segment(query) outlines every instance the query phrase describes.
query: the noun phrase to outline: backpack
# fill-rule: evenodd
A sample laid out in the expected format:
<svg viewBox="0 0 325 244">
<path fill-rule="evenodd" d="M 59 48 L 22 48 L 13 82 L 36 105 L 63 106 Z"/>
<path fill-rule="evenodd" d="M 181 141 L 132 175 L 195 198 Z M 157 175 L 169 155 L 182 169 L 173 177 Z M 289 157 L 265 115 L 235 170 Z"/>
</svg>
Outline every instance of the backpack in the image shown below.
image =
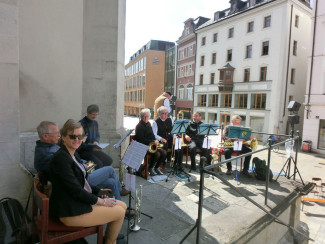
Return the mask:
<svg viewBox="0 0 325 244">
<path fill-rule="evenodd" d="M 18 244 L 31 243 L 32 238 L 31 222 L 29 218 L 24 210 L 22 205 L 18 200 L 11 198 L 4 198 L 0 200 L 0 244 L 11 244 L 16 243 Z"/>
<path fill-rule="evenodd" d="M 261 159 L 257 157 L 255 157 L 253 158 L 254 168 L 254 173 L 256 178 L 260 180 L 266 181 L 267 173 L 267 168 L 266 161 Z M 273 177 L 273 174 L 270 168 L 269 175 L 269 181 L 272 181 Z"/>
</svg>

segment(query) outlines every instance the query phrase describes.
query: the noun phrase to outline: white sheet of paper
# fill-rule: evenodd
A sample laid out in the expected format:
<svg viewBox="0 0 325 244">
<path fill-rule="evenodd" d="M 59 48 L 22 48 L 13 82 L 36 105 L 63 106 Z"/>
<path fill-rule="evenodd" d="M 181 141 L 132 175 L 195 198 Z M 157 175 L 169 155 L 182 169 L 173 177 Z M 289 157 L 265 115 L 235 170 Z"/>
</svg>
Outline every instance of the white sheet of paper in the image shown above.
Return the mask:
<svg viewBox="0 0 325 244">
<path fill-rule="evenodd" d="M 125 189 L 129 191 L 134 192 L 136 191 L 136 176 L 132 174 L 126 173 L 125 178 Z"/>
<path fill-rule="evenodd" d="M 109 143 L 99 143 L 98 145 L 101 149 L 105 149 L 104 148 L 110 145 Z"/>
<path fill-rule="evenodd" d="M 123 163 L 136 170 L 138 170 L 148 150 L 148 146 L 138 142 L 134 140 L 129 146 L 122 160 Z"/>
<path fill-rule="evenodd" d="M 236 151 L 241 151 L 242 150 L 242 146 L 243 142 L 241 141 L 234 141 L 234 146 L 233 150 Z"/>
<path fill-rule="evenodd" d="M 180 137 L 176 137 L 175 140 L 175 150 L 180 150 L 181 148 L 182 141 Z"/>
<path fill-rule="evenodd" d="M 206 136 L 204 139 L 202 148 L 204 148 L 209 149 L 211 146 L 211 139 L 208 139 Z"/>
</svg>

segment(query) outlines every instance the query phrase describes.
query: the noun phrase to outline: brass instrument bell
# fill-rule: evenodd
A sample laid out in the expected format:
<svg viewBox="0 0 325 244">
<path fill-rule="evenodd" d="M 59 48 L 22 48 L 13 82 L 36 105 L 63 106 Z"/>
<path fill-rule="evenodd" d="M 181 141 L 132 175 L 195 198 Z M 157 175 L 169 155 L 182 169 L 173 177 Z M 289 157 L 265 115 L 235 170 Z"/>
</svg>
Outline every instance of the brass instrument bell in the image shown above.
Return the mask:
<svg viewBox="0 0 325 244">
<path fill-rule="evenodd" d="M 149 145 L 148 151 L 150 152 L 148 153 L 153 153 L 158 152 L 156 151 L 160 148 L 162 148 L 165 146 L 162 144 L 158 144 L 160 145 L 156 146 L 155 142 L 151 142 Z"/>
<path fill-rule="evenodd" d="M 87 161 L 89 162 L 85 163 L 87 173 L 89 174 L 93 172 L 95 170 L 96 164 L 92 161 Z"/>
</svg>

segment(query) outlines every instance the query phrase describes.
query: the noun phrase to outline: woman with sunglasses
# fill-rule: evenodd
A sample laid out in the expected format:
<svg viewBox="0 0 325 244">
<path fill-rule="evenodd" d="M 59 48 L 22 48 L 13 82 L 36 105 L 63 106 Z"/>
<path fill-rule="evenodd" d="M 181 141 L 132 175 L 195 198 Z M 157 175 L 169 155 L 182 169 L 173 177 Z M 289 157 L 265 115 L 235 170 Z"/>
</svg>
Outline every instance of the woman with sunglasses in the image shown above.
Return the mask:
<svg viewBox="0 0 325 244">
<path fill-rule="evenodd" d="M 86 227 L 105 224 L 107 223 L 106 234 L 106 244 L 115 242 L 122 225 L 126 209 L 126 204 L 118 200 L 110 199 L 105 196 L 99 197 L 97 195 L 100 189 L 89 185 L 86 179 L 87 174 L 83 165 L 76 151 L 80 145 L 84 136 L 84 132 L 81 124 L 71 119 L 69 119 L 64 125 L 61 130 L 62 147 L 56 152 L 51 161 L 49 171 L 52 183 L 52 192 L 50 200 L 50 211 L 52 215 L 58 217 L 62 223 L 68 226 L 82 226 Z"/>
</svg>

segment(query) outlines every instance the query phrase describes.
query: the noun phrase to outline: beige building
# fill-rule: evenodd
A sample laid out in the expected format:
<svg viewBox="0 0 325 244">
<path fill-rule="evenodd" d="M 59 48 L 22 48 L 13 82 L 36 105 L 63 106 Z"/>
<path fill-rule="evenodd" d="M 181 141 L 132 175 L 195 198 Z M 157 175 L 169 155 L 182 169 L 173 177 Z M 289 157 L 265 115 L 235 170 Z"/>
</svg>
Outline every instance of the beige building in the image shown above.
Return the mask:
<svg viewBox="0 0 325 244">
<path fill-rule="evenodd" d="M 151 40 L 131 57 L 129 62 L 125 67 L 124 97 L 124 113 L 127 115 L 132 115 L 137 116 L 142 109 L 145 108 L 153 109 L 155 99 L 164 92 L 165 65 L 165 51 L 176 44 L 170 42 Z"/>
<path fill-rule="evenodd" d="M 313 151 L 325 154 L 325 59 L 324 55 L 325 51 L 325 47 L 324 43 L 325 37 L 325 28 L 324 24 L 325 20 L 325 1 L 321 0 L 314 0 L 313 15 L 311 41 L 309 52 L 308 71 L 306 92 L 304 105 L 305 105 L 303 136 L 303 140 L 310 140 L 312 143 L 312 151 Z"/>
<path fill-rule="evenodd" d="M 27 171 L 23 170 L 22 164 L 29 169 L 33 169 L 33 158 L 35 142 L 38 138 L 36 131 L 37 125 L 43 120 L 54 121 L 61 127 L 68 118 L 79 120 L 84 116 L 87 105 L 95 103 L 100 106 L 99 122 L 102 141 L 109 141 L 112 145 L 121 138 L 124 133 L 123 124 L 123 100 L 125 11 L 125 0 L 118 1 L 110 0 L 105 1 L 55 0 L 44 1 L 40 0 L 0 0 L 0 93 L 1 97 L 0 116 L 0 198 L 9 196 L 25 201 L 28 195 L 32 179 Z M 119 150 L 108 150 L 118 164 Z"/>
</svg>

